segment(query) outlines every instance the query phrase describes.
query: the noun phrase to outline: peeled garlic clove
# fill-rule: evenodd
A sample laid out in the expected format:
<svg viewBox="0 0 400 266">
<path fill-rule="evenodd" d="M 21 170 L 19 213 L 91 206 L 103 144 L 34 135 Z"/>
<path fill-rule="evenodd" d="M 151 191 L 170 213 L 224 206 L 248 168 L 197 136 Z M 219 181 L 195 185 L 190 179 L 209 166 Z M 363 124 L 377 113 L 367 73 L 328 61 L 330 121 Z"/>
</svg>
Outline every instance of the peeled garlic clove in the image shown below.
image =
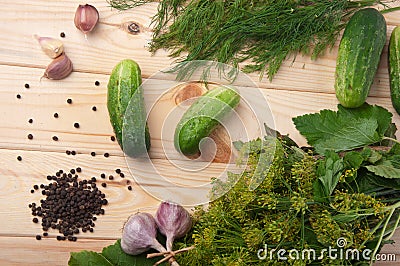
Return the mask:
<svg viewBox="0 0 400 266">
<path fill-rule="evenodd" d="M 47 67 L 43 76 L 44 77 L 49 79 L 58 80 L 63 79 L 69 75 L 72 71 L 73 68 L 71 60 L 63 53 L 58 57 L 53 60 Z"/>
<path fill-rule="evenodd" d="M 60 40 L 49 37 L 41 37 L 37 35 L 34 35 L 34 36 L 38 41 L 42 49 L 45 53 L 47 55 L 51 58 L 55 58 L 59 56 L 63 53 L 63 44 Z"/>
<path fill-rule="evenodd" d="M 93 30 L 97 23 L 99 19 L 99 14 L 97 10 L 94 6 L 87 4 L 83 5 L 79 5 L 76 11 L 74 21 L 76 27 L 86 35 L 89 32 Z"/>
<path fill-rule="evenodd" d="M 172 246 L 175 239 L 180 238 L 184 236 L 188 233 L 192 226 L 192 219 L 190 215 L 186 209 L 179 205 L 175 203 L 165 201 L 160 204 L 155 216 L 155 220 L 160 232 L 167 237 L 166 247 L 168 251 L 172 251 Z"/>
<path fill-rule="evenodd" d="M 133 255 L 137 255 L 147 251 L 152 248 L 160 252 L 166 252 L 165 248 L 156 240 L 157 230 L 156 224 L 153 216 L 147 213 L 138 213 L 131 216 L 125 224 L 123 230 L 121 241 L 121 248 L 125 253 Z"/>
</svg>

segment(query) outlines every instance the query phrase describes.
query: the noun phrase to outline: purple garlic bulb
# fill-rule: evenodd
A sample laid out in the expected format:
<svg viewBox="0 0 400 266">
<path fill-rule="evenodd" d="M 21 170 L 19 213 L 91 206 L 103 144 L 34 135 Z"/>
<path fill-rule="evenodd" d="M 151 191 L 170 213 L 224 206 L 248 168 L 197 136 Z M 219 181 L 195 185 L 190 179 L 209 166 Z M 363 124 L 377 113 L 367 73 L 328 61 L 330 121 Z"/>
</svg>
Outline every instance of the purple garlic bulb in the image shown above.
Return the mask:
<svg viewBox="0 0 400 266">
<path fill-rule="evenodd" d="M 172 251 L 172 246 L 175 239 L 180 238 L 184 236 L 188 233 L 192 226 L 192 221 L 191 217 L 189 213 L 186 209 L 179 205 L 175 203 L 163 201 L 160 205 L 157 211 L 155 216 L 155 220 L 160 232 L 167 237 L 166 245 L 167 251 Z"/>
<path fill-rule="evenodd" d="M 137 255 L 147 251 L 152 248 L 160 252 L 166 252 L 165 248 L 156 240 L 157 230 L 156 224 L 154 219 L 152 215 L 148 213 L 138 213 L 131 216 L 125 224 L 123 230 L 121 242 L 121 248 L 125 253 L 133 255 Z"/>
</svg>

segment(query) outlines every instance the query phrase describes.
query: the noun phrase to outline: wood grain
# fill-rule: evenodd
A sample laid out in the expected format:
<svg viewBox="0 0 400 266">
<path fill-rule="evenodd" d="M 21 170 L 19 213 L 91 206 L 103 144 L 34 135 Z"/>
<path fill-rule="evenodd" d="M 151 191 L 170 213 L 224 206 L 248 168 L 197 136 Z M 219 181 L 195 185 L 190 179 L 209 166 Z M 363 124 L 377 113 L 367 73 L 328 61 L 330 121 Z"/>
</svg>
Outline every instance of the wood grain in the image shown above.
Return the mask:
<svg viewBox="0 0 400 266">
<path fill-rule="evenodd" d="M 171 66 L 174 60 L 167 57 L 167 51 L 159 51 L 153 56 L 145 49 L 152 34 L 149 25 L 158 5 L 154 3 L 123 12 L 111 9 L 105 0 L 90 2 L 100 11 L 100 23 L 87 38 L 74 27 L 73 19 L 76 8 L 81 2 L 75 0 L 53 1 L 40 0 L 36 1 L 18 0 L 0 6 L 0 211 L 0 265 L 66 265 L 71 251 L 87 249 L 99 251 L 120 237 L 122 225 L 129 215 L 140 210 L 154 213 L 159 201 L 152 192 L 153 188 L 170 193 L 178 186 L 199 187 L 208 183 L 211 177 L 217 176 L 226 170 L 226 165 L 217 163 L 205 164 L 189 162 L 174 153 L 166 155 L 163 145 L 171 145 L 160 130 L 164 125 L 167 129 L 169 124 L 164 122 L 166 115 L 162 111 L 165 106 L 172 109 L 170 88 L 177 85 L 174 76 L 159 72 Z M 250 105 L 242 105 L 238 112 L 252 137 L 259 132 L 248 106 L 257 105 L 268 113 L 268 124 L 284 134 L 288 134 L 301 145 L 306 145 L 306 141 L 295 129 L 291 119 L 295 116 L 326 109 L 335 109 L 337 104 L 333 88 L 338 41 L 335 46 L 318 60 L 312 60 L 307 56 L 297 56 L 294 61 L 290 57 L 284 64 L 272 82 L 255 74 L 240 76 L 236 84 L 243 95 L 250 95 L 259 99 Z M 40 225 L 34 224 L 27 204 L 40 201 L 40 193 L 29 193 L 33 185 L 47 182 L 46 176 L 54 173 L 60 169 L 67 170 L 78 166 L 83 168 L 81 178 L 98 177 L 102 173 L 115 175 L 115 169 L 120 168 L 126 175 L 125 179 L 106 180 L 107 188 L 102 188 L 110 203 L 105 208 L 107 214 L 98 218 L 94 233 L 81 234 L 77 243 L 55 241 L 55 232 L 50 233 L 51 237 L 40 241 L 34 239 L 35 235 L 41 233 Z M 129 172 L 128 163 L 116 142 L 109 139 L 113 134 L 106 109 L 106 88 L 109 75 L 115 64 L 125 58 L 132 58 L 140 64 L 145 80 L 149 85 L 145 91 L 146 104 L 151 113 L 149 122 L 153 145 L 150 157 L 157 170 L 169 183 L 161 185 L 150 170 L 144 167 Z M 41 50 L 33 34 L 58 38 L 63 40 L 66 52 L 74 63 L 74 72 L 63 81 L 39 80 L 50 60 Z M 367 102 L 382 105 L 392 112 L 395 123 L 400 127 L 400 117 L 392 108 L 389 96 L 387 64 L 387 46 L 385 46 L 379 69 Z M 388 37 L 395 26 L 400 25 L 399 10 L 385 15 L 388 25 Z M 396 232 L 394 239 L 397 243 L 385 246 L 382 252 L 400 254 L 400 233 Z M 135 36 L 126 29 L 131 21 L 141 25 L 141 32 Z M 200 173 L 177 170 L 176 164 L 186 167 L 205 167 Z M 137 184 L 138 177 L 150 174 L 152 178 Z M 66 155 L 65 150 L 77 151 L 77 156 Z M 132 191 L 127 190 L 128 179 L 131 183 Z M 395 1 L 391 6 L 400 6 L 400 1 Z M 81 125 L 78 129 L 73 126 L 76 121 Z M 61 31 L 65 33 L 65 38 L 59 38 Z M 65 102 L 69 98 L 73 100 L 72 105 Z M 32 141 L 27 138 L 27 134 L 33 134 Z M 106 152 L 111 154 L 109 158 L 102 156 Z M 186 196 L 193 201 L 197 196 Z M 25 83 L 30 85 L 29 90 L 24 87 Z M 93 106 L 97 106 L 97 112 L 92 111 Z M 22 161 L 16 160 L 17 156 L 22 156 Z M 60 117 L 53 118 L 56 111 Z M 51 140 L 56 135 L 59 141 Z M 96 152 L 96 156 L 91 156 L 90 152 Z M 99 81 L 100 85 L 96 86 L 94 81 Z"/>
</svg>

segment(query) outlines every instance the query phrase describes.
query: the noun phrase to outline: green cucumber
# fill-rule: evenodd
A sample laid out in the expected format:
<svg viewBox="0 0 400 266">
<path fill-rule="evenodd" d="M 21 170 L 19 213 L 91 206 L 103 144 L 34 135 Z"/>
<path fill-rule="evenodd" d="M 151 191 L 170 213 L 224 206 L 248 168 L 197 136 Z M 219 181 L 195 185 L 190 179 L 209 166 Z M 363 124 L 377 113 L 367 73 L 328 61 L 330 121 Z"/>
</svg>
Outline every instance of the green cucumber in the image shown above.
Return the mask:
<svg viewBox="0 0 400 266">
<path fill-rule="evenodd" d="M 240 95 L 233 89 L 225 86 L 221 86 L 209 91 L 196 99 L 196 100 L 183 115 L 176 128 L 174 138 L 174 144 L 176 149 L 185 155 L 194 155 L 200 152 L 199 147 L 200 141 L 204 138 L 210 135 L 211 132 L 219 125 L 221 120 L 240 103 Z"/>
<path fill-rule="evenodd" d="M 380 59 L 381 54 L 386 41 L 386 23 L 385 19 L 381 13 L 375 9 L 371 8 L 366 8 L 358 11 L 352 16 L 345 28 L 339 47 L 337 59 L 335 79 L 335 88 L 336 96 L 339 101 L 344 107 L 353 108 L 359 107 L 365 102 L 368 95 L 376 73 Z"/>
<path fill-rule="evenodd" d="M 121 148 L 128 156 L 137 157 L 146 153 L 150 147 L 150 136 L 146 121 L 146 111 L 145 107 L 142 87 L 140 86 L 142 81 L 141 76 L 141 70 L 138 64 L 134 60 L 126 59 L 118 63 L 113 69 L 108 83 L 107 104 L 110 120 L 118 142 Z"/>
<path fill-rule="evenodd" d="M 397 113 L 400 114 L 400 26 L 397 26 L 392 32 L 389 44 L 389 70 L 390 86 L 391 98 L 392 104 Z"/>
</svg>

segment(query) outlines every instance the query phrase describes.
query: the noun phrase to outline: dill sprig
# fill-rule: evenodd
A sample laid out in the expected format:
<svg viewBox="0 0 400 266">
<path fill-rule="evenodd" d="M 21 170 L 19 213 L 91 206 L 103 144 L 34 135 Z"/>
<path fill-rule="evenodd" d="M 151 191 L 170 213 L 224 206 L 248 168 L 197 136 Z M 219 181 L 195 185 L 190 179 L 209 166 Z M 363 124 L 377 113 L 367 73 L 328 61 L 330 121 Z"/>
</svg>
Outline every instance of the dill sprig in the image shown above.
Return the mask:
<svg viewBox="0 0 400 266">
<path fill-rule="evenodd" d="M 284 0 L 280 1 L 264 0 L 160 0 L 157 14 L 153 17 L 154 33 L 150 49 L 153 53 L 159 49 L 168 49 L 171 57 L 175 57 L 180 64 L 172 70 L 177 71 L 189 67 L 198 67 L 198 65 L 187 63 L 196 60 L 204 60 L 215 61 L 233 66 L 237 69 L 243 62 L 243 70 L 247 72 L 259 72 L 261 76 L 266 73 L 270 80 L 276 74 L 284 60 L 291 56 L 300 53 L 310 55 L 315 59 L 335 43 L 338 35 L 351 15 L 359 9 L 366 7 L 385 3 L 377 0 L 360 0 L 356 1 L 348 0 L 315 0 L 311 1 L 297 0 Z M 110 0 L 110 6 L 119 9 L 128 9 L 149 2 L 156 2 L 149 0 Z M 232 72 L 233 77 L 238 72 Z"/>
</svg>

